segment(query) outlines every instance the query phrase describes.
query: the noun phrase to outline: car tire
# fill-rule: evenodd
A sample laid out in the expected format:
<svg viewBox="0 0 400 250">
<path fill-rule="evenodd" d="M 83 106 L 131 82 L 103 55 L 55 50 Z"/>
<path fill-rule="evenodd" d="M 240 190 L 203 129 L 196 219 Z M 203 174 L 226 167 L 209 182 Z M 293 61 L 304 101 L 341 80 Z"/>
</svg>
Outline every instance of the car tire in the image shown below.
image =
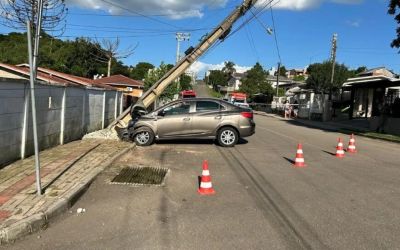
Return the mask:
<svg viewBox="0 0 400 250">
<path fill-rule="evenodd" d="M 147 146 L 151 145 L 154 141 L 155 135 L 154 137 L 154 133 L 150 130 L 152 129 L 144 129 L 134 134 L 134 142 L 139 146 Z"/>
<path fill-rule="evenodd" d="M 223 127 L 218 131 L 217 138 L 218 144 L 223 147 L 232 147 L 238 143 L 239 137 L 238 133 L 234 128 L 230 127 Z"/>
</svg>

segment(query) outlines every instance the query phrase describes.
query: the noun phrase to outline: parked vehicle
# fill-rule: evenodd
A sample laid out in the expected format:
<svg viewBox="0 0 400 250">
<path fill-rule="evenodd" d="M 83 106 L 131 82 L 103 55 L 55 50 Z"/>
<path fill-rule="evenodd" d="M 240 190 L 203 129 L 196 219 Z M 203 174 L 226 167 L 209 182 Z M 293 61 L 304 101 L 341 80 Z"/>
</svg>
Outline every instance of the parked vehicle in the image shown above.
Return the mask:
<svg viewBox="0 0 400 250">
<path fill-rule="evenodd" d="M 180 139 L 184 138 L 197 139 L 216 139 L 221 146 L 228 147 L 234 146 L 238 142 L 239 138 L 250 136 L 255 133 L 255 123 L 253 119 L 253 112 L 249 109 L 236 106 L 228 102 L 219 99 L 211 98 L 191 98 L 177 100 L 157 109 L 151 113 L 140 117 L 129 125 L 129 136 L 140 146 L 147 146 L 152 144 L 156 138 L 157 140 L 168 139 Z"/>
<path fill-rule="evenodd" d="M 236 92 L 234 92 L 230 94 L 229 97 L 230 102 L 240 107 L 249 108 L 249 104 L 247 102 L 247 95 L 244 93 Z"/>
<path fill-rule="evenodd" d="M 196 96 L 196 94 L 194 90 L 184 90 L 180 92 L 180 98 L 195 98 Z"/>
</svg>

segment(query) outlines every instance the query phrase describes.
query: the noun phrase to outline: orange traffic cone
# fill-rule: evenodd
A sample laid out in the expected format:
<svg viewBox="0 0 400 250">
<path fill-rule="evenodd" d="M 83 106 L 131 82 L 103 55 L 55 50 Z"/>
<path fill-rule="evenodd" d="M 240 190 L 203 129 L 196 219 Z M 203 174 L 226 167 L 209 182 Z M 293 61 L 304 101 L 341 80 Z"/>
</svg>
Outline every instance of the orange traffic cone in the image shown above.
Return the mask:
<svg viewBox="0 0 400 250">
<path fill-rule="evenodd" d="M 201 179 L 200 188 L 198 189 L 198 193 L 200 193 L 202 195 L 210 195 L 215 194 L 215 190 L 212 187 L 211 177 L 208 168 L 208 162 L 209 161 L 205 160 L 203 162 L 203 167 Z"/>
<path fill-rule="evenodd" d="M 336 155 L 337 158 L 343 158 L 344 156 L 343 143 L 341 138 L 338 138 L 338 144 L 336 148 L 337 148 Z"/>
<path fill-rule="evenodd" d="M 355 153 L 357 152 L 355 144 L 355 141 L 354 134 L 351 134 L 348 147 L 346 151 L 350 153 Z"/>
<path fill-rule="evenodd" d="M 296 157 L 295 159 L 294 166 L 297 167 L 304 167 L 306 166 L 303 155 L 302 144 L 299 143 L 297 147 Z"/>
</svg>

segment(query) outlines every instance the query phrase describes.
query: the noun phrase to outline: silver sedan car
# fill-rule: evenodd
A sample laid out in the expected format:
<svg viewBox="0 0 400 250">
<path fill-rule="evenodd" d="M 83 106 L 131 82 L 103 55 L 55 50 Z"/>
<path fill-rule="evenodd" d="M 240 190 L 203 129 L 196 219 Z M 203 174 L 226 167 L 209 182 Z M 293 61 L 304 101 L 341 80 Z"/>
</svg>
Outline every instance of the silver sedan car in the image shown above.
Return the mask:
<svg viewBox="0 0 400 250">
<path fill-rule="evenodd" d="M 216 139 L 221 146 L 228 147 L 232 147 L 238 142 L 239 138 L 253 135 L 255 132 L 255 124 L 252 110 L 240 107 L 219 99 L 211 98 L 192 98 L 174 101 L 167 104 L 146 115 L 140 116 L 129 129 L 129 135 L 135 142 L 138 146 L 147 146 L 152 144 L 154 140 L 173 139 Z"/>
</svg>

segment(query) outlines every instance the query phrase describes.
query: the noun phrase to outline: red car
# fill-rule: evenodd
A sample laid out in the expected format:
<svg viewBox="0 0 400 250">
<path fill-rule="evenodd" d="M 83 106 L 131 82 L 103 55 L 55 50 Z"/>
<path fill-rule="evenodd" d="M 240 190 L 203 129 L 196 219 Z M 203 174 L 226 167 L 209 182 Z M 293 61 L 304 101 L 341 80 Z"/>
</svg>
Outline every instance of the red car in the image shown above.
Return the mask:
<svg viewBox="0 0 400 250">
<path fill-rule="evenodd" d="M 195 91 L 191 90 L 184 90 L 180 92 L 180 96 L 182 99 L 185 98 L 195 98 L 196 96 L 196 95 Z"/>
</svg>

